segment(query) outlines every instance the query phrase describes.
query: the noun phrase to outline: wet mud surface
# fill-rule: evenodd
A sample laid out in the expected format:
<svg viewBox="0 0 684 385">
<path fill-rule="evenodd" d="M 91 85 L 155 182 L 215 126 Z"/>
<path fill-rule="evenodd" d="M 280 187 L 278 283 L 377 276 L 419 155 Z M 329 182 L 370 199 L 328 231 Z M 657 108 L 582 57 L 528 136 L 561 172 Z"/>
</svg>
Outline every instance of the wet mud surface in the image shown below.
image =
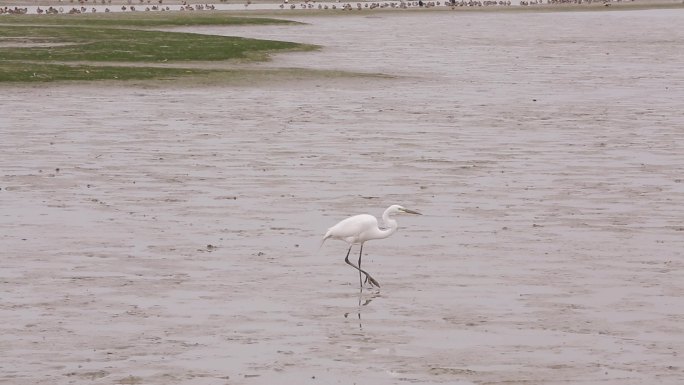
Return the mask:
<svg viewBox="0 0 684 385">
<path fill-rule="evenodd" d="M 276 82 L 271 85 L 186 87 L 182 86 L 54 85 L 2 88 L 0 159 L 0 284 L 0 384 L 274 384 L 402 384 L 680 384 L 684 379 L 684 221 L 684 63 L 682 10 L 558 13 L 392 13 L 347 17 L 301 17 L 307 26 L 194 28 L 196 32 L 278 39 L 325 45 L 321 52 L 280 55 L 260 66 L 326 69 L 388 74 L 389 78 L 339 78 Z M 344 264 L 345 243 L 330 241 L 318 248 L 325 230 L 344 217 L 365 212 L 377 215 L 394 202 L 422 212 L 423 216 L 398 216 L 399 232 L 364 246 L 364 266 L 383 287 L 359 293 L 356 271 Z"/>
</svg>

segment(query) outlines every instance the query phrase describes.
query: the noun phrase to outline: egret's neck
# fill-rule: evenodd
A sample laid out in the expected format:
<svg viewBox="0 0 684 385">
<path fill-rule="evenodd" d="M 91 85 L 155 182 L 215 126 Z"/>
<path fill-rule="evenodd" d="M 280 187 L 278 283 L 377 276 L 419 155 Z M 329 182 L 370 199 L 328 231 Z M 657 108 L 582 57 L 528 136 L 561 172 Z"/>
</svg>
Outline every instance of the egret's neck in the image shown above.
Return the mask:
<svg viewBox="0 0 684 385">
<path fill-rule="evenodd" d="M 381 230 L 380 229 L 381 237 L 384 238 L 388 237 L 391 235 L 397 230 L 398 226 L 397 222 L 389 216 L 389 209 L 388 209 L 383 213 L 382 218 L 385 229 Z"/>
</svg>

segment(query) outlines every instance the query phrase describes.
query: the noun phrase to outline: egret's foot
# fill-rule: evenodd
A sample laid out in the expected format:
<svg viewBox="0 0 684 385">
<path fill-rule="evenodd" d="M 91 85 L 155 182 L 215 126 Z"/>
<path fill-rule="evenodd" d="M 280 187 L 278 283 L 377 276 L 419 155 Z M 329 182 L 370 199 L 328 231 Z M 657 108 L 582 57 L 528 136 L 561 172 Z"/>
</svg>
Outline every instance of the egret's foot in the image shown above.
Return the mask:
<svg viewBox="0 0 684 385">
<path fill-rule="evenodd" d="M 369 275 L 366 275 L 366 278 L 364 283 L 366 283 L 370 284 L 371 287 L 376 287 L 380 288 L 379 282 Z"/>
</svg>

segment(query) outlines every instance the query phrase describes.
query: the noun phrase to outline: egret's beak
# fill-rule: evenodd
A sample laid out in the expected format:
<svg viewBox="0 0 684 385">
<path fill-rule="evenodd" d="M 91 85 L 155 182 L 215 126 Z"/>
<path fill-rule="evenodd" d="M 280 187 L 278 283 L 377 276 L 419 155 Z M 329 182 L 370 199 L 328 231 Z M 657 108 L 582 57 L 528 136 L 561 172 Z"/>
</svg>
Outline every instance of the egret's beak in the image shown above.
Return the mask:
<svg viewBox="0 0 684 385">
<path fill-rule="evenodd" d="M 418 215 L 422 215 L 422 214 L 416 211 L 415 211 L 408 209 L 403 208 L 399 210 L 405 213 Z"/>
</svg>

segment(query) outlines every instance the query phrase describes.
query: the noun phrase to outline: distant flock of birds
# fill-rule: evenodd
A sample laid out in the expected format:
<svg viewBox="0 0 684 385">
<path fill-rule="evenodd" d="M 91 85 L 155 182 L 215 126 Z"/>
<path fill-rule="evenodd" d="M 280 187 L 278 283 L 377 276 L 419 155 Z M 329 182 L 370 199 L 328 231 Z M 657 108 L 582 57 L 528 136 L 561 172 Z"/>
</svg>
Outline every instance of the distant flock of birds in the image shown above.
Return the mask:
<svg viewBox="0 0 684 385">
<path fill-rule="evenodd" d="M 603 4 L 606 6 L 610 6 L 612 2 L 621 2 L 624 0 L 546 0 L 545 2 L 542 0 L 528 0 L 530 1 L 521 0 L 520 3 L 521 6 L 536 5 L 576 5 L 589 4 L 589 5 L 594 3 L 599 4 Z M 633 1 L 635 0 L 628 0 Z"/>
<path fill-rule="evenodd" d="M 289 4 L 289 9 L 314 9 L 325 10 L 332 9 L 351 10 L 355 9 L 360 10 L 364 9 L 389 8 L 393 8 L 404 9 L 412 7 L 421 7 L 428 8 L 442 5 L 441 1 L 425 1 L 421 0 L 415 1 L 402 1 L 378 2 L 357 2 L 354 7 L 351 3 L 337 4 L 323 4 L 312 1 L 306 1 L 298 5 L 294 4 Z M 508 6 L 512 5 L 510 1 L 455 1 L 445 0 L 443 5 L 452 7 L 459 6 L 463 7 L 468 6 L 472 7 L 477 6 L 491 6 L 495 5 Z M 287 0 L 284 4 L 278 6 L 282 9 L 286 8 Z"/>
<path fill-rule="evenodd" d="M 377 2 L 357 2 L 354 7 L 351 3 L 340 4 L 340 0 L 335 3 L 318 3 L 313 0 L 306 0 L 298 4 L 292 3 L 287 0 L 279 5 L 279 8 L 299 9 L 340 10 L 391 8 L 402 9 L 420 7 L 427 8 L 439 6 L 444 6 L 453 8 L 460 7 L 475 7 L 508 6 L 512 5 L 510 0 L 460 0 L 430 1 L 426 0 L 410 1 L 405 0 Z M 167 6 L 162 6 L 163 0 L 155 0 L 158 4 L 150 5 L 150 0 L 146 0 L 147 6 L 144 0 L 139 0 L 141 5 L 137 8 L 128 0 L 127 5 L 121 6 L 120 10 L 134 12 L 139 10 L 150 11 L 170 11 L 174 10 L 187 11 L 195 11 L 216 10 L 215 4 L 187 4 L 184 0 L 178 9 Z M 539 5 L 568 5 L 573 4 L 577 5 L 599 3 L 609 6 L 613 2 L 620 2 L 624 0 L 522 0 L 518 3 L 522 6 Z M 96 13 L 97 9 L 93 7 L 89 9 L 82 5 L 89 0 L 79 0 L 81 7 L 73 7 L 67 11 L 62 7 L 55 8 L 51 6 L 44 9 L 39 6 L 36 10 L 36 14 L 65 14 Z M 27 14 L 29 8 L 11 7 L 0 7 L 0 14 Z M 111 0 L 100 0 L 102 4 L 111 4 Z M 251 0 L 246 0 L 243 6 L 247 7 L 251 4 Z M 110 8 L 105 8 L 104 12 L 111 12 Z M 96 0 L 91 2 L 96 5 Z"/>
</svg>

